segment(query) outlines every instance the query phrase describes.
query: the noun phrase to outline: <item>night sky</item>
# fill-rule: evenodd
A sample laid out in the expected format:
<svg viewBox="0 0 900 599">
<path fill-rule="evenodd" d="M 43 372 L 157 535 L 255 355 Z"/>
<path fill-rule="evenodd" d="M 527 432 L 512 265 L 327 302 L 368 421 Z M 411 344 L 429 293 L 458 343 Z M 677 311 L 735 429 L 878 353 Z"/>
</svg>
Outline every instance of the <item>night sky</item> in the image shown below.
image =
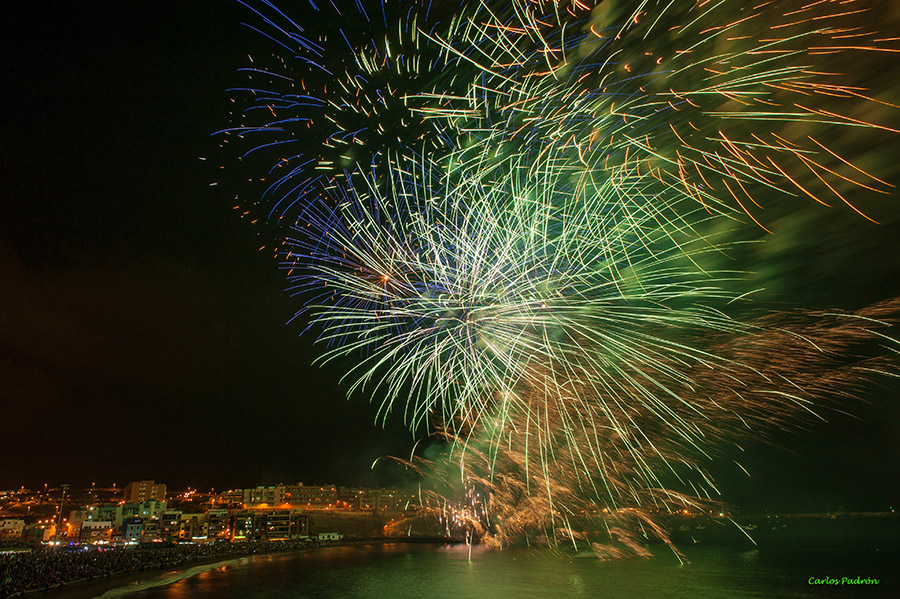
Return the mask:
<svg viewBox="0 0 900 599">
<path fill-rule="evenodd" d="M 338 372 L 311 365 L 318 352 L 299 324 L 285 324 L 299 306 L 282 292 L 283 280 L 254 227 L 240 218 L 227 183 L 242 173 L 220 173 L 212 132 L 227 126 L 228 88 L 243 82 L 236 70 L 246 64 L 246 53 L 266 45 L 240 22 L 252 17 L 235 1 L 19 3 L 5 9 L 2 40 L 4 103 L 0 142 L 0 489 L 63 483 L 104 485 L 151 477 L 176 489 L 189 485 L 217 489 L 286 481 L 392 484 L 399 476 L 387 467 L 369 468 L 377 456 L 407 454 L 414 440 L 401 421 L 390 421 L 386 431 L 374 424 L 375 410 L 363 397 L 344 398 Z M 834 414 L 807 433 L 778 435 L 782 447 L 748 446 L 740 461 L 754 476 L 749 479 L 726 458 L 713 466 L 727 498 L 748 510 L 885 509 L 900 502 L 900 385 L 880 381 L 846 415 Z M 803 242 L 783 251 L 778 273 L 769 275 L 797 305 L 856 308 L 900 293 L 900 223 L 896 192 L 876 206 L 882 227 L 840 213 L 830 232 L 798 225 Z"/>
</svg>

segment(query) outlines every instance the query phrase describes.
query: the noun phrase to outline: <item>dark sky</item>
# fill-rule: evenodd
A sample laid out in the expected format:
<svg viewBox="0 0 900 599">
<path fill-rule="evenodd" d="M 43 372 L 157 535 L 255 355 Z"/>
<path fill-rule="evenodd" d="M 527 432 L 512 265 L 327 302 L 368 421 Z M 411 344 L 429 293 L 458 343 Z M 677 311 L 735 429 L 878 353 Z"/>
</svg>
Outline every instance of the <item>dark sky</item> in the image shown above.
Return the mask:
<svg viewBox="0 0 900 599">
<path fill-rule="evenodd" d="M 259 253 L 256 231 L 232 211 L 234 192 L 208 185 L 220 177 L 211 132 L 224 127 L 228 87 L 242 82 L 235 70 L 244 65 L 249 44 L 257 41 L 239 25 L 246 12 L 235 2 L 98 3 L 21 3 L 5 18 L 2 139 L 2 231 L 0 235 L 0 278 L 2 289 L 2 437 L 0 441 L 0 488 L 49 482 L 106 483 L 148 477 L 180 485 L 238 486 L 283 480 L 366 482 L 370 464 L 379 454 L 404 452 L 412 442 L 400 423 L 388 434 L 373 425 L 374 411 L 363 401 L 346 402 L 332 373 L 312 366 L 311 342 L 285 323 L 296 308 L 282 293 L 282 279 L 270 258 Z"/>
<path fill-rule="evenodd" d="M 318 352 L 296 326 L 284 325 L 298 306 L 282 292 L 282 279 L 268 253 L 259 253 L 257 231 L 233 212 L 232 190 L 208 185 L 223 178 L 213 158 L 217 147 L 209 133 L 226 126 L 227 88 L 242 83 L 236 71 L 261 40 L 239 24 L 249 15 L 236 1 L 26 3 L 5 7 L 1 54 L 4 87 L 0 145 L 0 489 L 42 483 L 103 484 L 151 477 L 178 488 L 188 485 L 220 488 L 286 481 L 357 483 L 392 482 L 389 470 L 368 470 L 379 455 L 405 453 L 413 442 L 400 421 L 385 431 L 373 424 L 375 410 L 360 397 L 345 400 L 336 373 L 310 365 Z M 715 466 L 729 498 L 749 509 L 880 509 L 900 502 L 900 412 L 896 385 L 871 391 L 852 417 L 839 415 L 805 435 L 783 435 L 784 450 L 752 445 L 741 461 L 754 475 L 749 480 L 726 460 Z M 898 292 L 895 256 L 863 280 L 857 293 L 835 285 L 842 306 L 854 308 Z"/>
</svg>

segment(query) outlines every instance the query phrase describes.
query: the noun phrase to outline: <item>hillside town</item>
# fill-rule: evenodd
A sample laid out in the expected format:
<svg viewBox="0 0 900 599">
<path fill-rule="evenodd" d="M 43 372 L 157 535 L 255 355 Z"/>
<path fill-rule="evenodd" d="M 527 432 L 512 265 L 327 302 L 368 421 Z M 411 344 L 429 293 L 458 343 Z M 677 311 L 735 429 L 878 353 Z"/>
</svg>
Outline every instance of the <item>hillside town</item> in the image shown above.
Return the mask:
<svg viewBox="0 0 900 599">
<path fill-rule="evenodd" d="M 417 498 L 393 488 L 337 486 L 333 484 L 309 485 L 303 482 L 206 492 L 191 488 L 175 494 L 168 493 L 166 484 L 152 480 L 133 481 L 124 486 L 75 488 L 68 485 L 30 489 L 24 487 L 0 491 L 0 599 L 23 596 L 36 590 L 47 592 L 67 586 L 167 568 L 178 568 L 201 562 L 268 553 L 299 550 L 358 539 L 384 538 L 401 534 L 395 523 L 404 521 L 418 506 Z M 403 527 L 402 534 L 411 535 L 412 527 Z M 418 535 L 437 534 L 423 529 Z"/>
<path fill-rule="evenodd" d="M 203 492 L 192 488 L 170 496 L 166 484 L 152 480 L 132 481 L 124 487 L 96 487 L 77 489 L 64 485 L 34 490 L 25 488 L 0 491 L 0 544 L 13 545 L 67 544 L 71 543 L 120 545 L 171 542 L 207 543 L 216 541 L 255 542 L 307 539 L 332 540 L 344 537 L 383 537 L 387 522 L 402 517 L 415 507 L 417 498 L 393 488 L 337 486 L 333 484 L 312 485 L 297 483 Z"/>
</svg>

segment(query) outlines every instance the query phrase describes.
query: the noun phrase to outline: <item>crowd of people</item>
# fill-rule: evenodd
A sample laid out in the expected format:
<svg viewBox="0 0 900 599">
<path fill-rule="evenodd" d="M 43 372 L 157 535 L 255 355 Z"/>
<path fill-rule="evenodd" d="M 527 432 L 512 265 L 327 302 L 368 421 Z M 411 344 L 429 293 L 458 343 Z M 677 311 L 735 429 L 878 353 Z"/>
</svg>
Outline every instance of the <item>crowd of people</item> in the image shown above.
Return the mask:
<svg viewBox="0 0 900 599">
<path fill-rule="evenodd" d="M 308 539 L 293 541 L 270 541 L 235 543 L 221 542 L 202 544 L 189 544 L 159 547 L 132 547 L 99 549 L 79 547 L 45 547 L 29 551 L 0 554 L 0 599 L 24 596 L 27 591 L 49 591 L 77 581 L 109 578 L 115 575 L 149 571 L 162 568 L 180 568 L 194 563 L 211 559 L 237 557 L 316 546 L 321 543 Z"/>
</svg>

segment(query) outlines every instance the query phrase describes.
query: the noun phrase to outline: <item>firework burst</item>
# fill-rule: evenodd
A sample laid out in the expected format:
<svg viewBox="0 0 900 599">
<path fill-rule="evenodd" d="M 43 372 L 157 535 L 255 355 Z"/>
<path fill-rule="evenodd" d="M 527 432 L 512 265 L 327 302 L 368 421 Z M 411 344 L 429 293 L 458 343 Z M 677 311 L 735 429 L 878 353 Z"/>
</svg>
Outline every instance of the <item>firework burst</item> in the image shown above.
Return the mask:
<svg viewBox="0 0 900 599">
<path fill-rule="evenodd" d="M 561 384 L 542 374 L 550 363 L 571 376 L 587 376 L 613 391 L 614 381 L 661 363 L 660 356 L 679 354 L 683 360 L 705 362 L 714 358 L 677 341 L 678 331 L 695 330 L 735 331 L 743 328 L 713 307 L 736 297 L 721 286 L 737 273 L 705 272 L 698 266 L 705 254 L 723 251 L 712 239 L 680 231 L 681 242 L 659 223 L 658 213 L 627 204 L 608 187 L 577 194 L 555 192 L 567 175 L 554 165 L 548 165 L 544 176 L 536 180 L 521 175 L 486 188 L 479 180 L 447 184 L 426 172 L 394 173 L 385 186 L 361 177 L 331 211 L 308 209 L 300 233 L 286 247 L 284 258 L 292 269 L 292 292 L 315 297 L 306 308 L 330 348 L 323 358 L 354 357 L 358 363 L 348 374 L 351 390 L 368 384 L 385 392 L 384 413 L 400 404 L 414 426 L 437 414 L 438 422 L 477 421 L 485 411 L 497 418 L 494 403 L 501 403 L 500 418 L 516 409 L 514 388 L 525 380 L 550 388 Z M 657 368 L 651 384 L 665 390 L 671 371 Z"/>
<path fill-rule="evenodd" d="M 803 196 L 824 204 L 836 201 L 869 218 L 847 198 L 863 189 L 883 193 L 892 186 L 854 165 L 826 143 L 838 137 L 846 147 L 877 132 L 898 133 L 889 124 L 894 106 L 834 70 L 835 63 L 848 58 L 898 52 L 897 40 L 875 32 L 869 24 L 873 8 L 858 2 L 762 3 L 753 7 L 732 2 L 641 2 L 635 10 L 632 3 L 602 1 L 591 11 L 580 2 L 554 11 L 542 3 L 519 1 L 502 14 L 483 8 L 461 39 L 433 37 L 449 54 L 468 61 L 484 74 L 477 93 L 445 99 L 450 105 L 444 110 L 429 108 L 426 116 L 456 122 L 476 140 L 454 153 L 457 166 L 490 173 L 492 165 L 546 153 L 563 156 L 587 178 L 623 183 L 621 195 L 645 194 L 650 202 L 679 202 L 684 197 L 714 213 L 741 212 L 765 229 L 760 212 L 777 196 Z"/>
<path fill-rule="evenodd" d="M 897 133 L 883 118 L 890 104 L 830 67 L 836 56 L 876 56 L 897 51 L 895 39 L 871 31 L 862 1 L 796 3 L 668 2 L 573 4 L 517 0 L 506 4 L 356 3 L 357 26 L 339 14 L 311 35 L 267 1 L 254 10 L 289 59 L 274 57 L 246 71 L 258 84 L 235 90 L 243 109 L 222 136 L 266 172 L 259 201 L 284 241 L 274 251 L 325 350 L 322 360 L 347 364 L 346 385 L 379 401 L 381 418 L 400 411 L 414 429 L 428 428 L 451 441 L 450 459 L 428 468 L 429 477 L 462 483 L 461 500 L 436 491 L 432 507 L 448 526 L 497 545 L 537 534 L 546 542 L 588 542 L 584 521 L 601 523 L 607 537 L 593 546 L 599 556 L 645 555 L 641 542 L 670 539 L 652 515 L 703 504 L 719 494 L 703 464 L 718 448 L 777 429 L 803 425 L 826 396 L 849 394 L 873 371 L 889 371 L 887 359 L 848 360 L 852 343 L 880 338 L 874 331 L 898 310 L 893 303 L 856 314 L 783 316 L 744 322 L 728 317 L 726 308 L 750 295 L 739 268 L 718 267 L 747 235 L 740 224 L 747 219 L 766 229 L 762 210 L 782 196 L 841 203 L 867 217 L 847 190 L 883 193 L 891 186 L 838 152 L 835 138 L 851 148 L 864 135 Z"/>
<path fill-rule="evenodd" d="M 649 556 L 648 543 L 665 543 L 681 557 L 663 523 L 671 514 L 720 512 L 720 493 L 707 469 L 714 456 L 729 455 L 744 442 L 757 442 L 773 430 L 800 430 L 832 410 L 841 410 L 874 373 L 898 377 L 897 343 L 884 335 L 900 316 L 900 302 L 896 298 L 853 313 L 802 311 L 769 315 L 756 321 L 757 333 L 735 337 L 729 335 L 699 343 L 728 364 L 727 370 L 672 361 L 670 367 L 683 373 L 686 383 L 676 394 L 658 395 L 657 402 L 611 401 L 609 395 L 575 381 L 552 396 L 544 389 L 519 385 L 520 410 L 508 419 L 500 439 L 495 421 L 471 426 L 464 440 L 447 433 L 448 453 L 440 459 L 414 459 L 407 463 L 432 483 L 421 511 L 444 522 L 447 534 L 459 538 L 477 537 L 488 545 L 501 546 L 523 543 L 591 550 L 602 559 Z"/>
</svg>

